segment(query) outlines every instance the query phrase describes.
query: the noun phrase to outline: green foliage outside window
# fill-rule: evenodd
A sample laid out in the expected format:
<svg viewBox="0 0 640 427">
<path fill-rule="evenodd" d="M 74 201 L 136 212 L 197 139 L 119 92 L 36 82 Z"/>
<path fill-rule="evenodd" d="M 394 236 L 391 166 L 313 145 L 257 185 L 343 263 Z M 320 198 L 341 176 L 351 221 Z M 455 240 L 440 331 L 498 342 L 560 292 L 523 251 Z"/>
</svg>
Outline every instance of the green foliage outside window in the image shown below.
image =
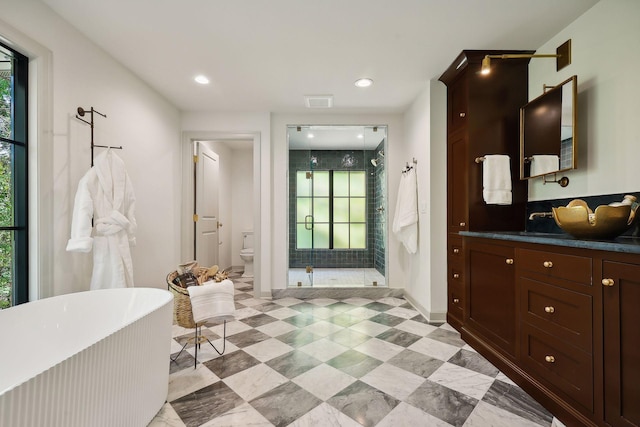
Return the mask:
<svg viewBox="0 0 640 427">
<path fill-rule="evenodd" d="M 11 148 L 9 144 L 0 144 L 0 224 L 5 225 L 13 224 L 12 181 Z M 11 303 L 12 273 L 12 265 L 13 249 L 12 240 L 13 232 L 0 232 L 0 309 L 9 307 Z M 9 79 L 2 77 L 0 79 L 0 135 L 5 136 L 11 135 L 11 84 Z"/>
</svg>

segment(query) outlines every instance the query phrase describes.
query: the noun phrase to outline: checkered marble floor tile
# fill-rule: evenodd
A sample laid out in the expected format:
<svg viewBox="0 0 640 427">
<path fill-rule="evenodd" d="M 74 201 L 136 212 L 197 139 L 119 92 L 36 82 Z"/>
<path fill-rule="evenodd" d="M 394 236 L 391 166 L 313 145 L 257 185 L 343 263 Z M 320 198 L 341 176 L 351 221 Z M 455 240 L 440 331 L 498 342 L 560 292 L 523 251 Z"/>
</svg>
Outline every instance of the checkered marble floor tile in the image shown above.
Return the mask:
<svg viewBox="0 0 640 427">
<path fill-rule="evenodd" d="M 464 342 L 456 331 L 447 324 L 438 327 L 430 324 L 404 299 L 384 298 L 377 300 L 354 298 L 339 300 L 324 298 L 305 300 L 286 298 L 271 301 L 254 298 L 251 280 L 232 273 L 231 277 L 236 289 L 236 320 L 227 324 L 226 352 L 220 357 L 207 343 L 198 351 L 198 362 L 194 370 L 194 348 L 188 346 L 175 363 L 170 363 L 169 399 L 149 426 L 284 426 L 300 427 L 307 426 L 470 426 L 486 427 L 551 426 L 553 416 Z M 193 331 L 173 325 L 172 357 L 177 354 L 185 340 L 193 335 Z M 210 324 L 202 330 L 219 349 L 222 345 L 223 325 Z"/>
</svg>

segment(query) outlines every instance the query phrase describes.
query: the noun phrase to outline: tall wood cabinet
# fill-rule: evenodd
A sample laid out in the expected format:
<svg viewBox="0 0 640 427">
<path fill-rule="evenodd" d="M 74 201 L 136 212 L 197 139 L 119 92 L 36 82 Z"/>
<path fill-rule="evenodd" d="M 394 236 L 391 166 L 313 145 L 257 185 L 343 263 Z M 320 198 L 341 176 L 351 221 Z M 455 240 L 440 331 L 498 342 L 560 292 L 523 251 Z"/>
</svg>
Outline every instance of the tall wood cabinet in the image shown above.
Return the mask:
<svg viewBox="0 0 640 427">
<path fill-rule="evenodd" d="M 487 75 L 480 74 L 482 60 L 486 54 L 523 53 L 534 53 L 530 51 L 490 51 L 464 50 L 439 79 L 447 85 L 447 181 L 448 267 L 448 322 L 456 328 L 460 327 L 466 304 L 462 291 L 464 258 L 462 248 L 462 241 L 456 233 L 464 230 L 475 231 L 524 230 L 527 195 L 527 182 L 519 180 L 519 108 L 528 102 L 528 59 L 493 61 L 491 73 Z M 485 204 L 482 195 L 482 164 L 476 163 L 474 159 L 489 154 L 508 154 L 511 159 L 512 183 L 512 204 L 507 206 Z"/>
</svg>

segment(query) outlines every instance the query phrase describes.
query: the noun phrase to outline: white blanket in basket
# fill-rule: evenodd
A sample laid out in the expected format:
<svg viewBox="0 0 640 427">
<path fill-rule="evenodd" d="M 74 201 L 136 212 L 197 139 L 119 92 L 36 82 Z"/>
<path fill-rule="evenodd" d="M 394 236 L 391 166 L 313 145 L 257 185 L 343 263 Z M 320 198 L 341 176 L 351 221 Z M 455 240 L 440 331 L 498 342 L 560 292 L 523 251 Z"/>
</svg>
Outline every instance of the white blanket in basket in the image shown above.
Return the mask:
<svg viewBox="0 0 640 427">
<path fill-rule="evenodd" d="M 221 282 L 210 281 L 204 283 L 200 286 L 191 286 L 187 288 L 189 293 L 194 321 L 198 323 L 202 322 L 208 319 L 223 320 L 233 320 L 233 316 L 235 311 L 234 294 L 234 286 L 231 280 L 226 279 Z"/>
</svg>

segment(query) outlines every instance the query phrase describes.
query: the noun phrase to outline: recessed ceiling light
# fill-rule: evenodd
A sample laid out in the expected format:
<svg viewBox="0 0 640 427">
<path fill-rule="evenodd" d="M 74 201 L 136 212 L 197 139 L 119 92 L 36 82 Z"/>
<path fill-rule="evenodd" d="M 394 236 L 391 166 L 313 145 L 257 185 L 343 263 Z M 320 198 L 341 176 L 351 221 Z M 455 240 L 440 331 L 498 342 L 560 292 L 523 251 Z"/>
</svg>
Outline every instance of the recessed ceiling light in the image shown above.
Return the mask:
<svg viewBox="0 0 640 427">
<path fill-rule="evenodd" d="M 362 139 L 363 138 L 363 134 L 358 134 L 357 137 L 358 139 Z"/>
<path fill-rule="evenodd" d="M 373 80 L 369 78 L 362 78 L 357 80 L 356 80 L 354 84 L 358 87 L 363 88 L 371 86 L 373 84 Z"/>
<path fill-rule="evenodd" d="M 307 136 L 309 139 L 314 138 L 314 134 L 310 133 L 308 133 Z"/>
<path fill-rule="evenodd" d="M 202 75 L 199 75 L 194 78 L 194 79 L 197 83 L 205 85 L 205 84 L 209 84 L 210 81 L 209 80 L 206 76 Z"/>
</svg>

